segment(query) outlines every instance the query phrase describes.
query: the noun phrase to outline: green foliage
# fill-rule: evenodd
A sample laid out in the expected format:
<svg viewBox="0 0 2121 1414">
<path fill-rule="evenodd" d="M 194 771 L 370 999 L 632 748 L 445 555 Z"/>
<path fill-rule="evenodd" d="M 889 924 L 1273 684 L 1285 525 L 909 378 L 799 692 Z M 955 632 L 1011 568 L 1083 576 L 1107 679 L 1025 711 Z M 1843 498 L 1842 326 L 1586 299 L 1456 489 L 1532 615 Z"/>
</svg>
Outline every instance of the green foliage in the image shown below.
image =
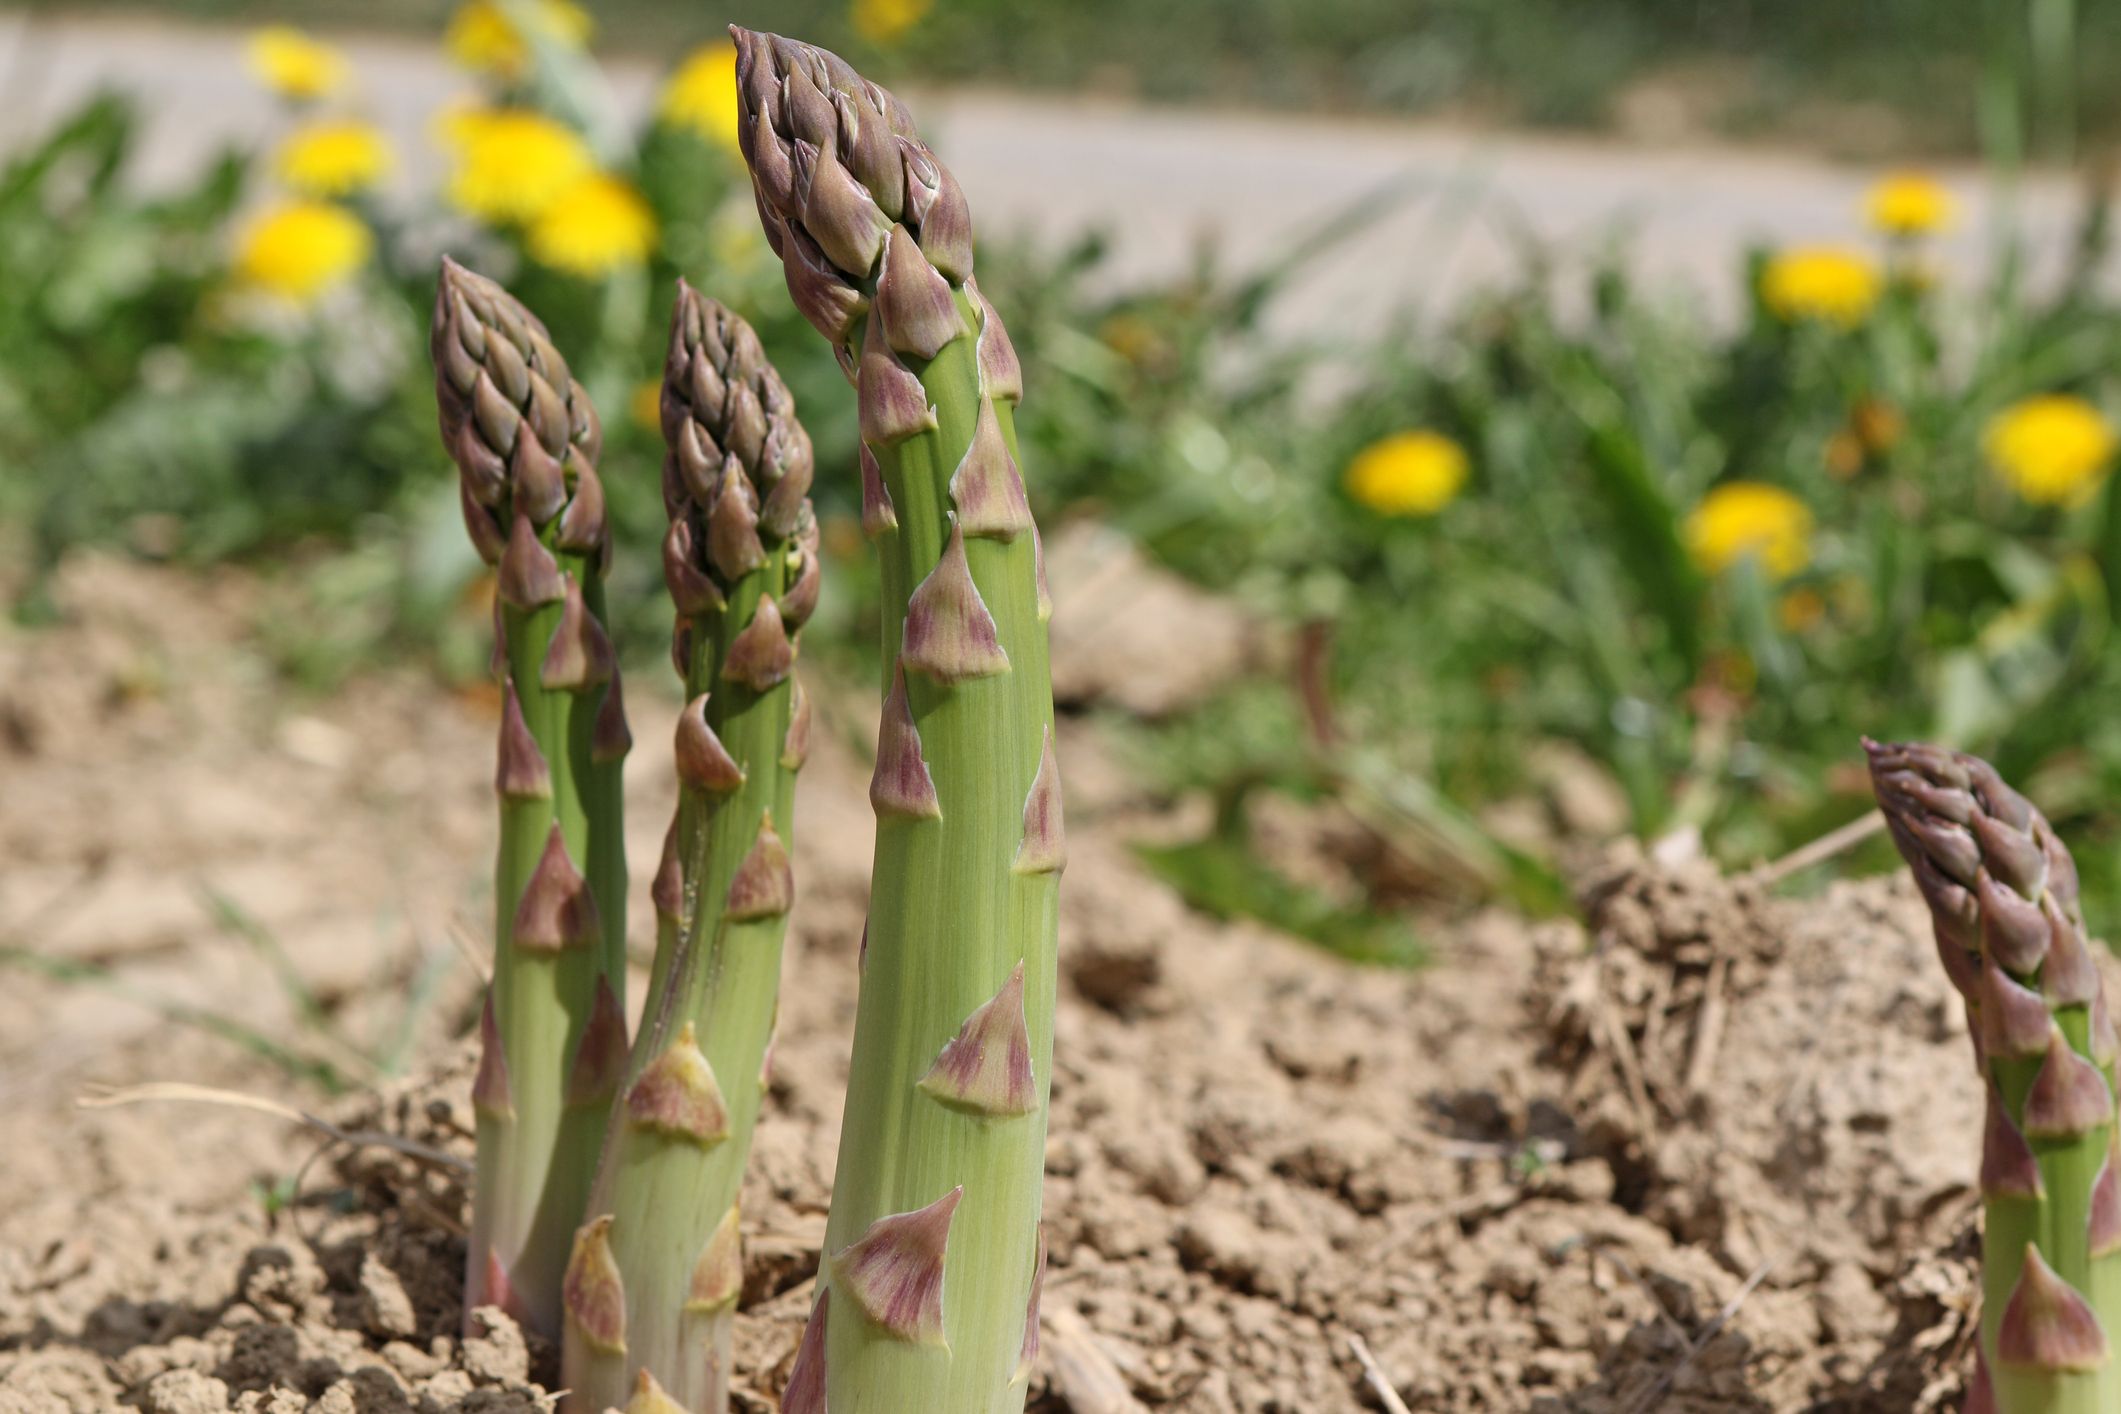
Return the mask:
<svg viewBox="0 0 2121 1414">
<path fill-rule="evenodd" d="M 1979 291 L 1947 296 L 1915 279 L 1920 251 L 1887 252 L 1877 300 L 1852 320 L 1786 319 L 1750 292 L 1740 319 L 1717 323 L 1610 259 L 1539 253 L 1522 282 L 1359 347 L 1267 333 L 1264 322 L 1295 276 L 1397 195 L 1382 192 L 1257 271 L 1230 272 L 1208 251 L 1179 279 L 1114 294 L 1101 238 L 1041 252 L 984 244 L 980 281 L 1008 318 L 1034 389 L 1017 422 L 1043 522 L 1095 515 L 1130 533 L 1158 560 L 1322 650 L 1309 674 L 1239 683 L 1193 714 L 1130 729 L 1140 777 L 1172 797 L 1201 793 L 1225 821 L 1184 863 L 1193 897 L 1371 952 L 1393 952 L 1245 868 L 1244 802 L 1264 792 L 1335 803 L 1452 897 L 1496 896 L 1542 912 L 1564 905 L 1565 826 L 1531 838 L 1499 828 L 1496 814 L 1545 790 L 1530 762 L 1556 742 L 1588 755 L 1642 836 L 1692 828 L 1731 862 L 1779 854 L 1865 809 L 1856 734 L 1938 738 L 1989 755 L 2077 837 L 2095 923 L 2121 918 L 2121 729 L 2103 707 L 2121 683 L 2112 634 L 2121 566 L 2121 502 L 2109 477 L 2061 506 L 2028 503 L 1986 464 L 1981 445 L 1992 417 L 2028 395 L 2072 391 L 2113 410 L 2121 318 L 2100 284 L 2108 233 L 2094 201 L 2072 268 L 2036 292 L 2008 253 Z M 29 526 L 42 564 L 87 540 L 196 561 L 248 556 L 285 591 L 264 633 L 294 677 L 320 687 L 375 654 L 419 650 L 465 676 L 483 664 L 484 599 L 433 427 L 422 344 L 437 236 L 542 311 L 602 410 L 617 556 L 614 629 L 630 658 L 659 657 L 669 624 L 657 577 L 659 437 L 636 406 L 660 364 L 673 278 L 682 272 L 750 319 L 793 388 L 819 450 L 818 500 L 833 586 L 808 636 L 819 654 L 873 655 L 877 630 L 870 558 L 850 527 L 854 423 L 839 368 L 790 307 L 734 156 L 687 130 L 651 123 L 605 160 L 648 201 L 662 235 L 646 262 L 591 279 L 539 265 L 518 228 L 361 208 L 379 254 L 320 314 L 260 321 L 227 295 L 237 208 L 266 184 L 261 163 L 231 154 L 175 195 L 141 198 L 122 179 L 136 135 L 123 101 L 93 103 L 0 174 L 0 255 L 20 296 L 0 306 L 0 518 Z M 1733 481 L 1779 487 L 1811 514 L 1801 566 L 1704 563 L 1686 529 L 1706 495 Z M 1471 479 L 1435 516 L 1385 514 L 1348 494 L 1345 468 L 1367 446 L 1416 428 L 1463 448 Z M 947 0 L 905 41 L 916 60 L 972 35 L 969 13 Z M 1259 0 L 1215 20 L 1251 43 L 1283 36 L 1278 5 Z M 1352 6 L 1318 11 L 1318 44 L 1380 32 Z M 1392 906 L 1405 892 L 1350 865 L 1355 898 Z M 593 91 L 538 85 L 557 112 L 593 111 Z M 1039 24 L 1119 23 L 1096 4 Z M 1732 277 L 1761 289 L 1767 252 Z"/>
</svg>

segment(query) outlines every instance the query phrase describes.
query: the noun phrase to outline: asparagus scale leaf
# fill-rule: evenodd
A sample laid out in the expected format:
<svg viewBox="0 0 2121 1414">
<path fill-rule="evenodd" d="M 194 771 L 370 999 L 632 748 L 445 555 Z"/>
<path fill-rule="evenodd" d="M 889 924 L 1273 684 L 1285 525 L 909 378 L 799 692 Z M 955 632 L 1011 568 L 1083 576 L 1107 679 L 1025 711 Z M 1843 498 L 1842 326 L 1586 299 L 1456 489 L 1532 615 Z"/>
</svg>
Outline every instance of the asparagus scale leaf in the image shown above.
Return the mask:
<svg viewBox="0 0 2121 1414">
<path fill-rule="evenodd" d="M 677 611 L 674 657 L 688 697 L 674 744 L 682 797 L 655 892 L 660 930 L 644 1020 L 629 1060 L 568 1276 L 563 1361 L 564 1408 L 598 1414 L 609 1408 L 718 1414 L 728 1406 L 733 1317 L 742 1278 L 738 1193 L 767 1076 L 786 919 L 794 897 L 789 858 L 795 778 L 807 749 L 808 707 L 794 672 L 801 630 L 819 600 L 818 526 L 808 497 L 814 456 L 788 390 L 744 320 L 680 283 L 663 379 L 665 579 Z"/>
<path fill-rule="evenodd" d="M 464 1310 L 497 1304 L 540 1335 L 558 1338 L 563 1274 L 625 1055 L 623 995 L 626 888 L 620 767 L 630 745 L 616 664 L 605 628 L 602 578 L 611 553 L 603 493 L 595 464 L 602 440 L 596 413 L 541 323 L 500 286 L 444 258 L 430 336 L 443 443 L 459 469 L 462 512 L 471 540 L 496 573 L 494 666 L 504 697 L 495 782 L 501 817 L 493 974 L 480 1021 L 482 1052 L 474 1089 L 478 1158 Z"/>
<path fill-rule="evenodd" d="M 2121 1407 L 2121 1376 L 2110 1346 L 2121 1317 L 2121 1175 L 2116 1168 L 2115 1032 L 2080 910 L 2074 862 L 2044 816 L 1981 759 L 1931 746 L 1865 742 L 1874 789 L 1892 835 L 1931 912 L 1940 960 L 1963 1000 L 1988 1094 L 1980 1178 L 1984 1204 L 1982 1321 L 1977 1366 L 1966 1407 L 1970 1414 L 2091 1414 Z"/>
<path fill-rule="evenodd" d="M 788 1414 L 924 1411 L 1007 1414 L 1022 1410 L 1036 1327 L 1040 1200 L 1052 1041 L 1058 877 L 1065 859 L 1038 537 L 1020 473 L 1012 413 L 1024 390 L 1015 354 L 1000 319 L 974 283 L 971 213 L 955 179 L 922 141 L 904 104 L 833 55 L 804 43 L 737 29 L 740 135 L 765 229 L 797 306 L 832 344 L 859 400 L 863 523 L 879 549 L 884 589 L 885 696 L 871 794 L 878 834 L 852 1068 L 818 1298 L 782 1406 Z"/>
</svg>

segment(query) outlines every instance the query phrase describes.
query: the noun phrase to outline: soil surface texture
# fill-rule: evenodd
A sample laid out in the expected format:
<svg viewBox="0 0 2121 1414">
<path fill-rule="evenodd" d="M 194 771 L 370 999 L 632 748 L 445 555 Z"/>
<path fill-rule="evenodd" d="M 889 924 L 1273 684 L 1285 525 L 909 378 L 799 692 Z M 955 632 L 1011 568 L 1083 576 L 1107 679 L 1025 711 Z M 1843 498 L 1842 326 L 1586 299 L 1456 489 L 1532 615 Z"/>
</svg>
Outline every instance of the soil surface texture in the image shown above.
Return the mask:
<svg viewBox="0 0 2121 1414">
<path fill-rule="evenodd" d="M 1582 881 L 1583 923 L 1472 915 L 1435 928 L 1433 965 L 1413 974 L 1356 969 L 1266 930 L 1206 921 L 1136 867 L 1124 841 L 1171 819 L 1105 751 L 1091 719 L 1068 718 L 1061 738 L 1070 831 L 1046 1206 L 1050 1265 L 1032 1407 L 1047 1414 L 1410 1411 L 1925 1410 L 1947 1407 L 1968 1357 L 1980 1085 L 1916 896 L 1896 878 L 1787 899 L 1699 862 L 1612 852 Z M 476 1338 L 459 1336 L 470 1116 L 465 1048 L 489 928 L 493 701 L 412 675 L 364 677 L 322 699 L 289 695 L 252 646 L 259 587 L 81 559 L 58 582 L 61 628 L 0 633 L 0 1320 L 0 1413 L 135 1409 L 154 1414 L 499 1414 L 548 1408 L 556 1358 L 493 1312 Z M 874 710 L 862 693 L 821 691 L 820 745 L 802 779 L 781 1035 L 748 1187 L 739 1408 L 775 1409 L 819 1262 L 854 1003 L 872 829 L 864 789 Z M 637 876 L 653 858 L 672 795 L 665 749 L 675 708 L 640 683 L 629 777 Z M 339 1132 L 229 1104 L 230 1094 L 303 1109 Z M 644 959 L 651 919 L 642 876 L 631 910 Z"/>
</svg>

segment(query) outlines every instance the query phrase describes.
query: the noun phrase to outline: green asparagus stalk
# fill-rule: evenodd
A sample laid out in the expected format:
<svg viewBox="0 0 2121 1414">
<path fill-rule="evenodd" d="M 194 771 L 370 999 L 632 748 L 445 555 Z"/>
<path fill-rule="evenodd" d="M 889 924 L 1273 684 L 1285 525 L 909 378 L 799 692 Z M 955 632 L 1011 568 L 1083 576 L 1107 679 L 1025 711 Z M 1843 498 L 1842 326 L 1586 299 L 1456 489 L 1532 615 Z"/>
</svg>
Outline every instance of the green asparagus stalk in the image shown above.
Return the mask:
<svg viewBox="0 0 2121 1414">
<path fill-rule="evenodd" d="M 689 700 L 676 733 L 681 802 L 656 890 L 660 931 L 646 1011 L 569 1273 L 563 1359 L 564 1409 L 595 1414 L 633 1398 L 645 1413 L 721 1414 L 728 1406 L 733 1314 L 741 1283 L 738 1195 L 764 1085 L 792 881 L 784 840 L 791 827 L 795 776 L 807 749 L 808 709 L 793 672 L 799 632 L 817 603 L 821 567 L 811 502 L 812 450 L 786 387 L 743 320 L 680 283 L 663 380 L 665 579 L 678 613 L 674 654 Z"/>
<path fill-rule="evenodd" d="M 832 343 L 858 394 L 864 524 L 880 549 L 884 590 L 885 696 L 871 796 L 879 823 L 853 1057 L 820 1289 L 782 1407 L 789 1414 L 1001 1414 L 1022 1409 L 1036 1330 L 1039 1223 L 1054 1000 L 1057 888 L 1064 852 L 1038 542 L 1019 469 L 1013 415 L 1022 377 L 1002 322 L 974 285 L 970 211 L 954 179 L 919 138 L 905 105 L 830 54 L 806 44 L 737 29 L 741 138 L 765 228 L 797 306 Z"/>
<path fill-rule="evenodd" d="M 431 334 L 442 439 L 460 471 L 461 506 L 472 541 L 497 574 L 495 670 L 504 690 L 496 783 L 501 815 L 493 973 L 480 1020 L 482 1054 L 474 1086 L 478 1159 L 464 1311 L 495 1304 L 547 1338 L 558 1338 L 562 1277 L 625 1056 L 623 995 L 626 886 L 620 769 L 630 743 L 614 656 L 605 629 L 602 578 L 611 553 L 603 493 L 595 466 L 602 436 L 594 410 L 540 322 L 498 285 L 444 258 Z"/>
<path fill-rule="evenodd" d="M 1984 1203 L 1982 1320 L 1976 1370 L 1965 1407 L 1969 1414 L 2109 1414 L 2121 1405 L 2121 1380 L 2107 1334 L 2121 1321 L 2121 1177 L 2116 1174 L 2115 1033 L 2086 932 L 2072 858 L 2042 815 L 1980 759 L 1926 745 L 1866 744 L 1875 792 L 1895 841 L 1929 907 L 1940 957 L 1965 1006 L 1988 1097 L 1980 1180 Z"/>
</svg>

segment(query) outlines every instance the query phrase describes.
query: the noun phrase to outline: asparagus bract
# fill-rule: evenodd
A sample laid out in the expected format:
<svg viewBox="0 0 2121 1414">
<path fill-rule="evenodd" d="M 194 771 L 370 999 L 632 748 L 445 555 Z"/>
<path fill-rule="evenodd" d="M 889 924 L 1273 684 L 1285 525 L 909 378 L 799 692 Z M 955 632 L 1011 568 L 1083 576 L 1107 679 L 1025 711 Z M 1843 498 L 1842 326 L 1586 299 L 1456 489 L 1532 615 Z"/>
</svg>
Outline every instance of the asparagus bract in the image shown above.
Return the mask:
<svg viewBox="0 0 2121 1414">
<path fill-rule="evenodd" d="M 858 394 L 864 526 L 879 545 L 884 589 L 885 696 L 871 796 L 879 824 L 850 1082 L 818 1299 L 782 1407 L 788 1414 L 1021 1411 L 1036 1332 L 1033 1311 L 1054 999 L 1057 886 L 1064 853 L 1037 538 L 1020 474 L 1013 416 L 1022 381 L 1005 329 L 974 283 L 970 213 L 956 181 L 919 138 L 905 105 L 827 52 L 787 39 L 737 30 L 742 145 L 762 218 L 796 304 L 833 345 Z"/>
<path fill-rule="evenodd" d="M 1895 841 L 1928 904 L 1942 965 L 1962 997 L 1989 1096 L 1982 1156 L 1984 1298 L 1977 1368 L 1966 1407 L 1973 1414 L 2092 1414 L 2121 1407 L 2121 1381 L 2109 1345 L 2121 1315 L 2121 1177 L 2115 1166 L 2115 1034 L 2085 928 L 2073 861 L 2043 815 L 1978 758 L 1925 745 L 1866 744 L 1875 792 Z"/>
<path fill-rule="evenodd" d="M 682 798 L 656 891 L 660 931 L 647 1004 L 569 1275 L 563 1375 L 567 1408 L 593 1414 L 656 1394 L 672 1409 L 717 1414 L 728 1406 L 732 1321 L 741 1282 L 738 1195 L 763 1089 L 792 884 L 786 847 L 808 722 L 793 668 L 799 632 L 817 602 L 820 568 L 816 521 L 807 494 L 813 474 L 812 448 L 784 384 L 748 324 L 681 283 L 663 379 L 665 578 L 677 610 L 675 655 L 688 695 L 675 743 Z"/>
<path fill-rule="evenodd" d="M 549 1339 L 558 1336 L 561 1282 L 625 1053 L 623 994 L 626 889 L 619 765 L 630 744 L 613 653 L 605 632 L 602 578 L 611 548 L 596 465 L 601 436 L 594 410 L 539 321 L 499 286 L 444 258 L 431 334 L 442 439 L 460 471 L 461 506 L 472 541 L 496 572 L 496 667 L 504 695 L 496 783 L 501 813 L 493 974 L 481 1018 L 482 1054 L 474 1091 L 478 1156 L 464 1310 L 494 1303 Z"/>
</svg>

